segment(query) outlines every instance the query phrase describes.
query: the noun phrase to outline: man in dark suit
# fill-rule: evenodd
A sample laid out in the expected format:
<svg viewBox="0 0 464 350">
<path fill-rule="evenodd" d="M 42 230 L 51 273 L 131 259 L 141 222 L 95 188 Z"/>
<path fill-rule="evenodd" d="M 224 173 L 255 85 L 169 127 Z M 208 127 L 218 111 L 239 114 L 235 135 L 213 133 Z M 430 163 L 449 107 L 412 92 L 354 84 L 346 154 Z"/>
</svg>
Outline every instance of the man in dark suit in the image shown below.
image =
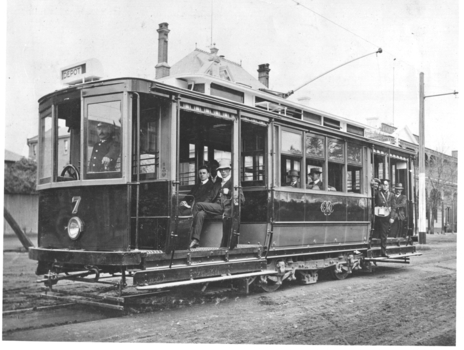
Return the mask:
<svg viewBox="0 0 464 350">
<path fill-rule="evenodd" d="M 378 223 L 378 228 L 380 232 L 381 248 L 381 252 L 382 256 L 388 257 L 386 250 L 387 237 L 391 227 L 391 225 L 394 221 L 395 217 L 394 204 L 394 195 L 389 190 L 389 180 L 384 178 L 381 182 L 381 187 L 380 191 L 377 191 L 375 198 L 375 210 L 376 220 Z"/>
<path fill-rule="evenodd" d="M 97 128 L 97 133 L 99 138 L 99 142 L 95 144 L 91 156 L 89 166 L 89 172 L 94 172 L 115 171 L 115 167 L 120 153 L 120 144 L 114 138 L 114 128 L 112 125 L 105 123 L 98 123 Z"/>
<path fill-rule="evenodd" d="M 404 237 L 403 228 L 404 230 L 404 225 L 406 218 L 406 212 L 407 200 L 406 196 L 402 194 L 403 189 L 404 189 L 401 183 L 398 183 L 395 187 L 394 204 L 395 202 L 395 219 L 391 227 L 391 232 L 390 237 Z"/>
<path fill-rule="evenodd" d="M 290 170 L 288 173 L 288 177 L 290 177 L 290 183 L 289 183 L 285 186 L 295 187 L 293 188 L 298 188 L 300 187 L 299 178 L 299 172 L 296 170 Z"/>
<path fill-rule="evenodd" d="M 195 198 L 195 202 L 202 202 L 206 201 L 209 196 L 214 185 L 209 179 L 209 175 L 210 175 L 209 171 L 207 167 L 203 165 L 204 166 L 200 166 L 198 171 L 199 179 L 200 180 L 198 184 L 194 185 L 189 194 Z M 181 206 L 190 207 L 185 200 L 178 204 Z"/>
<path fill-rule="evenodd" d="M 309 175 L 308 173 L 308 178 L 309 178 L 313 181 L 308 181 L 308 183 L 306 186 L 307 189 L 322 190 L 323 190 L 323 183 L 320 178 L 322 171 L 318 168 L 311 168 Z"/>
<path fill-rule="evenodd" d="M 222 178 L 222 182 L 216 182 L 208 198 L 203 202 L 196 203 L 193 212 L 192 239 L 190 246 L 190 248 L 197 248 L 200 244 L 200 238 L 203 225 L 205 218 L 221 215 L 224 217 L 229 217 L 231 216 L 233 196 L 233 185 L 232 181 L 230 161 L 226 160 L 221 160 L 218 169 L 221 173 Z M 240 189 L 240 194 L 242 205 L 245 199 Z"/>
<path fill-rule="evenodd" d="M 210 163 L 210 167 L 211 171 L 210 180 L 212 183 L 216 183 L 216 182 L 220 183 L 222 180 L 222 178 L 218 176 L 218 169 L 219 165 L 218 161 L 217 161 L 213 159 Z"/>
</svg>

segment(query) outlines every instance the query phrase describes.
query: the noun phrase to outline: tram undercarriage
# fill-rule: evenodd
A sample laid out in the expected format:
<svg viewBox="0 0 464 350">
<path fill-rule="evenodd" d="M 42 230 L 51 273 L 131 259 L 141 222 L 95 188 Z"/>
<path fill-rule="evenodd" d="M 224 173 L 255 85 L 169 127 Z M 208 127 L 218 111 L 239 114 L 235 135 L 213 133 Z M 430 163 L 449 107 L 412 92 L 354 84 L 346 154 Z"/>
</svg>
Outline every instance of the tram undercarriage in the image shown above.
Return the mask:
<svg viewBox="0 0 464 350">
<path fill-rule="evenodd" d="M 207 285 L 211 283 L 230 280 L 241 281 L 247 294 L 252 284 L 262 290 L 272 292 L 278 289 L 285 280 L 298 282 L 303 285 L 317 283 L 320 270 L 328 270 L 335 280 L 343 280 L 355 270 L 374 271 L 378 263 L 409 263 L 409 257 L 420 255 L 412 244 L 411 239 L 397 238 L 389 238 L 387 244 L 388 257 L 380 257 L 380 243 L 373 238 L 370 245 L 335 246 L 315 247 L 304 249 L 299 248 L 271 249 L 268 253 L 260 245 L 240 244 L 234 249 L 206 247 L 177 251 L 172 255 L 164 252 L 143 250 L 123 252 L 93 252 L 30 248 L 30 258 L 40 261 L 37 274 L 45 274 L 43 279 L 36 281 L 44 284 L 48 289 L 45 296 L 58 299 L 73 300 L 77 302 L 123 310 L 127 301 L 135 298 L 151 297 L 168 289 L 191 285 Z M 57 283 L 64 280 L 76 282 L 92 283 L 109 286 L 105 296 L 77 294 L 58 290 L 54 288 Z M 92 261 L 92 265 L 81 265 L 85 262 Z"/>
</svg>

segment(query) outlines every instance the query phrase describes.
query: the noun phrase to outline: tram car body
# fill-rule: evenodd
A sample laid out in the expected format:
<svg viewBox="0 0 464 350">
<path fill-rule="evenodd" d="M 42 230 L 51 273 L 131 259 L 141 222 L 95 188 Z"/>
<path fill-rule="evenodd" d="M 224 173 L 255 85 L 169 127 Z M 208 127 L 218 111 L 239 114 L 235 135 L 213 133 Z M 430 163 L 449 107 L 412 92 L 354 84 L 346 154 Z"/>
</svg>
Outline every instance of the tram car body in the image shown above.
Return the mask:
<svg viewBox="0 0 464 350">
<path fill-rule="evenodd" d="M 413 242 L 413 151 L 365 137 L 364 125 L 289 101 L 259 86 L 247 86 L 207 71 L 201 74 L 175 75 L 155 80 L 123 78 L 83 82 L 46 95 L 39 100 L 39 137 L 38 170 L 39 213 L 38 246 L 30 249 L 28 257 L 38 261 L 37 275 L 46 275 L 44 282 L 50 286 L 60 279 L 106 273 L 132 277 L 133 284 L 140 290 L 225 279 L 257 277 L 264 290 L 274 290 L 286 279 L 299 279 L 304 283 L 315 283 L 320 269 L 331 269 L 335 278 L 343 278 L 355 268 L 371 269 L 374 262 L 408 261 L 416 252 Z M 198 167 L 213 160 L 228 159 L 232 167 L 234 201 L 230 217 L 215 217 L 205 222 L 199 248 L 189 249 L 193 210 L 179 204 L 183 201 L 195 205 L 189 190 L 198 182 Z M 371 181 L 374 177 L 391 179 L 404 185 L 408 203 L 404 237 L 389 238 L 387 249 L 390 258 L 382 257 L 375 222 Z M 311 189 L 308 175 L 314 167 L 321 170 L 322 188 Z M 218 72 L 227 71 L 227 61 L 211 52 Z M 290 187 L 288 173 L 293 170 L 301 174 L 297 187 Z M 101 153 L 112 148 L 112 155 L 104 162 Z M 64 132 L 70 136 L 65 147 L 60 141 Z M 106 129 L 107 140 L 100 139 L 101 129 Z M 197 54 L 210 55 L 199 50 Z"/>
</svg>

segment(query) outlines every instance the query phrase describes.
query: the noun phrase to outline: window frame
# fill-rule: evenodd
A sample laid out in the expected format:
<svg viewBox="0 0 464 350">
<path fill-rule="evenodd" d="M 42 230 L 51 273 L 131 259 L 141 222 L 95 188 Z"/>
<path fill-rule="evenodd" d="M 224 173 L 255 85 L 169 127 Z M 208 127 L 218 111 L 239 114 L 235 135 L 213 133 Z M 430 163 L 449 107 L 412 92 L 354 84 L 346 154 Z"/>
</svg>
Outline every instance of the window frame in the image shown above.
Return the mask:
<svg viewBox="0 0 464 350">
<path fill-rule="evenodd" d="M 321 190 L 306 189 L 307 182 L 308 166 L 311 161 L 322 163 L 322 170 L 321 179 L 324 185 L 324 192 L 334 194 L 341 194 L 363 196 L 369 195 L 365 185 L 365 177 L 367 169 L 365 162 L 365 154 L 367 146 L 358 141 L 347 138 L 322 133 L 312 129 L 306 130 L 279 125 L 274 132 L 278 134 L 276 148 L 277 149 L 275 163 L 275 165 L 281 175 L 285 166 L 282 161 L 283 157 L 288 157 L 299 158 L 301 163 L 300 178 L 300 189 L 311 192 L 320 192 Z M 282 152 L 282 131 L 297 133 L 302 134 L 302 156 L 292 155 L 286 152 Z M 331 163 L 342 167 L 341 175 L 342 179 L 341 181 L 342 189 L 335 191 L 328 191 L 329 182 L 329 164 Z M 324 157 L 306 153 L 306 138 L 311 137 L 323 138 L 324 150 Z M 348 192 L 348 166 L 359 168 L 360 172 L 359 181 L 359 192 Z M 343 161 L 334 159 L 329 159 L 329 144 L 331 140 L 339 142 L 343 145 Z M 348 149 L 349 145 L 354 145 L 360 147 L 360 162 L 356 163 L 348 160 Z M 280 175 L 280 179 L 279 187 L 286 187 L 282 180 Z M 298 188 L 294 188 L 293 190 L 298 190 Z"/>
<path fill-rule="evenodd" d="M 125 168 L 125 164 L 126 152 L 128 145 L 126 145 L 127 141 L 126 123 L 124 122 L 125 118 L 125 105 L 124 101 L 127 93 L 118 92 L 113 94 L 98 95 L 91 96 L 84 98 L 83 103 L 82 118 L 83 118 L 81 134 L 82 134 L 81 139 L 81 164 L 83 165 L 81 168 L 81 178 L 84 182 L 91 181 L 107 181 L 118 180 L 118 182 L 125 179 L 127 171 Z M 89 126 L 88 111 L 88 106 L 94 104 L 100 104 L 110 102 L 115 102 L 120 101 L 121 124 L 120 131 L 120 156 L 121 160 L 120 171 L 108 173 L 111 175 L 103 173 L 91 173 L 89 178 L 88 167 L 88 131 Z M 110 176 L 114 173 L 118 173 L 118 176 Z M 98 176 L 93 174 L 98 174 Z"/>
</svg>

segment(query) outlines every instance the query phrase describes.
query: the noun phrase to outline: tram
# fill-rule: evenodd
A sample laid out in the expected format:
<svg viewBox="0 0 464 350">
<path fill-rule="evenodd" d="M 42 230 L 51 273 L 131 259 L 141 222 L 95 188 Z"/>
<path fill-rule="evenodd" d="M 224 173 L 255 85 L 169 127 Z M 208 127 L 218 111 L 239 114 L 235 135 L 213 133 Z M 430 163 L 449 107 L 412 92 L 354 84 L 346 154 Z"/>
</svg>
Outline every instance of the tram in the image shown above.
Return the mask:
<svg viewBox="0 0 464 350">
<path fill-rule="evenodd" d="M 171 68 L 171 74 L 153 80 L 129 77 L 99 80 L 91 77 L 90 64 L 84 63 L 62 71 L 63 80 L 70 80 L 74 75 L 81 81 L 41 97 L 39 101 L 39 135 L 38 168 L 39 215 L 38 246 L 29 250 L 29 258 L 38 261 L 36 275 L 45 275 L 41 281 L 50 288 L 62 279 L 83 280 L 90 277 L 97 282 L 103 274 L 118 276 L 119 293 L 130 283 L 139 291 L 153 291 L 177 286 L 233 279 L 245 279 L 268 291 L 274 291 L 286 280 L 298 280 L 305 284 L 316 283 L 320 270 L 330 270 L 334 278 L 343 279 L 356 269 L 372 270 L 377 263 L 398 262 L 408 263 L 411 256 L 417 255 L 413 233 L 413 161 L 415 153 L 398 146 L 367 137 L 364 125 L 287 100 L 244 72 L 241 66 L 217 55 L 217 50 L 210 53 L 196 49 L 189 57 L 204 63 L 197 72 L 179 72 L 186 62 Z M 199 248 L 190 248 L 194 200 L 189 191 L 199 180 L 197 174 L 200 166 L 225 159 L 232 165 L 233 203 L 230 217 L 221 216 L 208 219 L 204 224 Z M 387 240 L 388 257 L 381 256 L 375 221 L 371 179 L 377 177 L 403 183 L 408 202 L 404 236 Z M 320 188 L 310 188 L 310 175 L 317 167 L 322 181 Z M 289 186 L 291 171 L 300 175 L 296 187 Z M 60 140 L 64 132 L 70 137 L 65 149 Z M 192 204 L 188 207 L 179 205 L 185 201 Z"/>
</svg>

